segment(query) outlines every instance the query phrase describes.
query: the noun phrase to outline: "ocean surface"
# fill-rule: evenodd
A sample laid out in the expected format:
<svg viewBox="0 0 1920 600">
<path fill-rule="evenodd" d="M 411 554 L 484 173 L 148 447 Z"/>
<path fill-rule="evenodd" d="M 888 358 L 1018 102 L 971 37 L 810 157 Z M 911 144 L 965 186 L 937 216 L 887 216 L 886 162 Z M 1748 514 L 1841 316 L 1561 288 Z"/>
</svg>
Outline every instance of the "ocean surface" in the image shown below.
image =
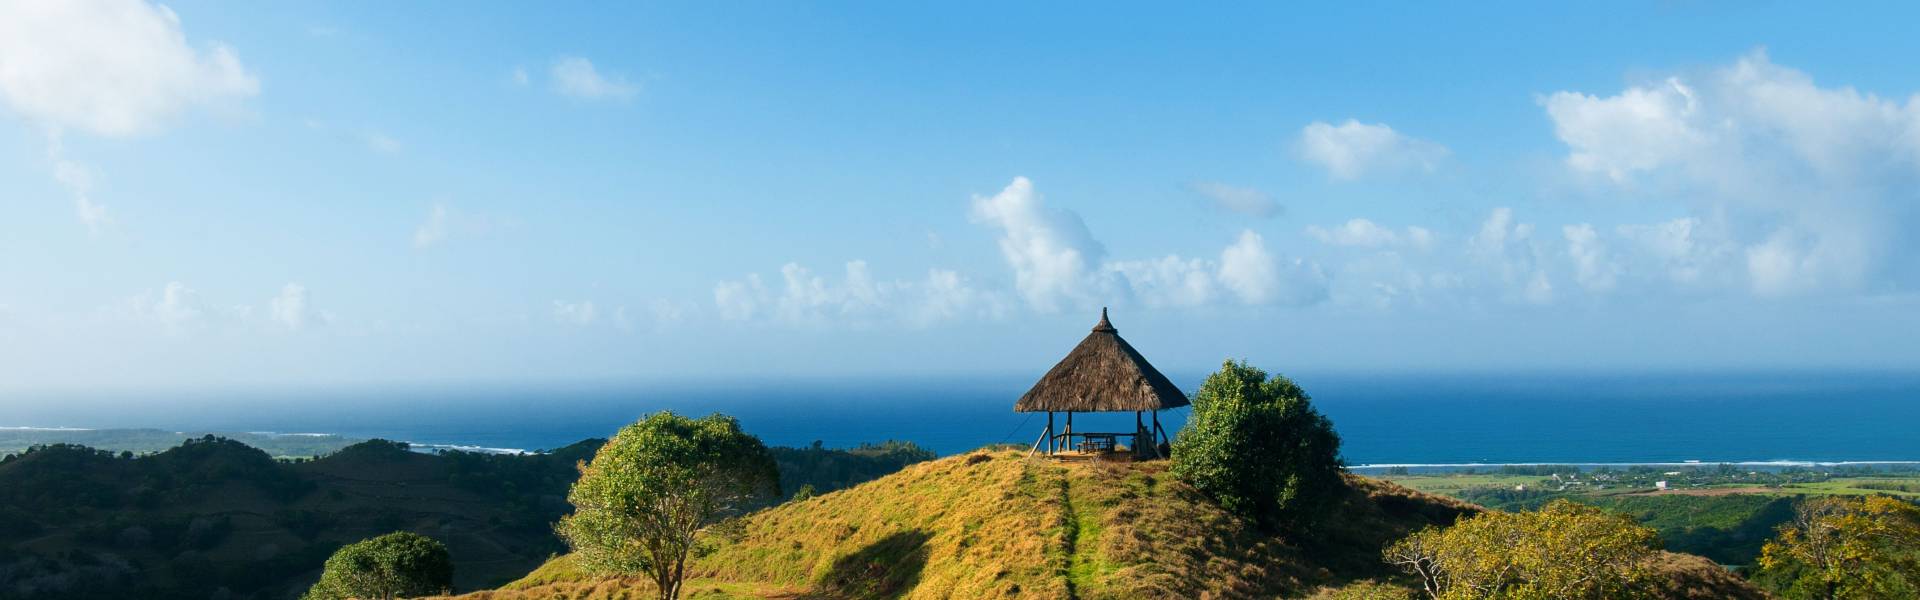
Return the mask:
<svg viewBox="0 0 1920 600">
<path fill-rule="evenodd" d="M 1675 372 L 1651 374 L 1303 374 L 1295 377 L 1343 436 L 1343 456 L 1352 465 L 1824 461 L 1920 461 L 1920 373 Z M 666 383 L 565 388 L 367 388 L 264 392 L 31 395 L 0 396 L 0 426 L 118 428 L 334 434 L 486 448 L 537 450 L 608 435 L 645 414 L 665 409 L 693 415 L 721 412 L 738 417 L 747 429 L 772 445 L 844 447 L 893 439 L 912 441 L 947 455 L 995 443 L 1030 445 L 1040 433 L 1046 416 L 1014 413 L 1011 406 L 1036 376 L 1019 376 Z M 1131 431 L 1132 414 L 1076 415 L 1078 430 Z M 1189 410 L 1180 408 L 1160 415 L 1170 432 L 1182 425 Z M 1191 393 L 1205 374 L 1175 374 L 1175 382 Z"/>
</svg>

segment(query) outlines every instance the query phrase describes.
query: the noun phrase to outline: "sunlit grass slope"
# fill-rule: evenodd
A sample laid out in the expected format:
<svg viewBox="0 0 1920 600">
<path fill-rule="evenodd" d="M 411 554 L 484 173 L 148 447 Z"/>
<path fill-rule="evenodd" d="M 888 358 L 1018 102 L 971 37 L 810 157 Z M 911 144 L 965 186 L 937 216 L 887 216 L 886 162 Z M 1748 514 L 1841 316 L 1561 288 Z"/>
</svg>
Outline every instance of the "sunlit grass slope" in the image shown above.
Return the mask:
<svg viewBox="0 0 1920 600">
<path fill-rule="evenodd" d="M 689 597 L 872 598 L 1187 598 L 1305 597 L 1321 588 L 1390 575 L 1378 556 L 1383 545 L 1428 524 L 1448 524 L 1478 507 L 1370 479 L 1350 477 L 1351 492 L 1323 523 L 1297 539 L 1269 535 L 1224 511 L 1166 473 L 1166 463 L 1062 464 L 1026 458 L 1022 452 L 997 450 L 913 465 L 898 473 L 853 488 L 775 507 L 749 517 L 743 532 L 697 562 Z M 466 600 L 650 598 L 651 584 L 638 579 L 609 580 L 585 576 L 563 556 L 502 590 L 470 594 Z"/>
</svg>

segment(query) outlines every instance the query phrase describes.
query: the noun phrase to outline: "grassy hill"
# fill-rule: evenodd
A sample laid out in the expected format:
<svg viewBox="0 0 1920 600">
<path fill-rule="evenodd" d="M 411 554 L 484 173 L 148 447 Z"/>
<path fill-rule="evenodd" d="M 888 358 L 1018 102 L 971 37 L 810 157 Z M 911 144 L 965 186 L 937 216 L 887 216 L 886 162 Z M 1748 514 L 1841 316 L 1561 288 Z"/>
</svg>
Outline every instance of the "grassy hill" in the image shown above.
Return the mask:
<svg viewBox="0 0 1920 600">
<path fill-rule="evenodd" d="M 552 523 L 571 509 L 564 497 L 577 475 L 576 462 L 591 457 L 602 440 L 588 440 L 538 456 L 451 452 L 424 454 L 394 442 L 366 441 L 313 460 L 281 461 L 237 440 L 202 437 L 154 454 L 115 453 L 76 445 L 41 446 L 28 453 L 0 457 L 0 599 L 66 600 L 84 598 L 256 598 L 265 600 L 295 597 L 312 583 L 326 557 L 343 544 L 399 530 L 424 534 L 445 542 L 455 562 L 455 590 L 485 589 L 522 577 L 565 548 L 553 534 Z M 912 444 L 890 443 L 849 449 L 772 448 L 784 480 L 828 491 L 869 480 L 933 456 Z"/>
<path fill-rule="evenodd" d="M 1265 536 L 1165 473 L 1166 463 L 1065 464 L 1025 459 L 1021 451 L 981 452 L 914 465 L 898 473 L 842 491 L 772 508 L 749 516 L 743 529 L 697 562 L 691 597 L 868 598 L 983 598 L 1304 597 L 1356 581 L 1393 576 L 1377 555 L 1388 542 L 1429 524 L 1444 525 L 1481 509 L 1459 501 L 1422 493 L 1356 476 L 1334 517 L 1298 539 Z M 564 556 L 500 590 L 470 594 L 462 600 L 613 599 L 650 597 L 652 584 L 638 579 L 600 579 L 583 574 Z M 1738 579 L 1697 557 L 1669 556 L 1672 597 L 1760 597 Z"/>
</svg>

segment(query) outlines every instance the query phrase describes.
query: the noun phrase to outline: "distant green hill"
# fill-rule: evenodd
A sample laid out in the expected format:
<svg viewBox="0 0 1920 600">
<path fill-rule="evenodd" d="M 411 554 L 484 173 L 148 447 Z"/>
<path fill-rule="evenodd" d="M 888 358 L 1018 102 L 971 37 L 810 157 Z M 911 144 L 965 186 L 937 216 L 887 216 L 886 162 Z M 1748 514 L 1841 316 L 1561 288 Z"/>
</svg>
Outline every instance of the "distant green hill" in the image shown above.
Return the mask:
<svg viewBox="0 0 1920 600">
<path fill-rule="evenodd" d="M 592 456 L 603 440 L 588 440 L 544 454 L 419 453 L 400 443 L 375 440 L 352 445 L 313 460 L 277 460 L 261 450 L 233 440 L 203 436 L 154 454 L 139 455 L 70 445 L 44 446 L 0 460 L 0 598 L 50 600 L 105 598 L 127 599 L 290 598 L 307 589 L 327 556 L 342 544 L 402 529 L 431 536 L 447 544 L 456 566 L 455 589 L 478 589 L 518 579 L 563 549 L 550 525 L 570 509 L 564 495 L 577 476 L 576 463 Z M 774 448 L 784 478 L 828 491 L 877 477 L 932 455 L 907 443 L 849 449 Z"/>
<path fill-rule="evenodd" d="M 33 446 L 60 444 L 78 445 L 101 450 L 145 454 L 161 452 L 180 445 L 185 441 L 211 435 L 240 442 L 279 458 L 307 458 L 325 455 L 366 440 L 329 434 L 291 434 L 248 432 L 179 432 L 156 429 L 77 429 L 0 427 L 0 455 L 20 453 Z"/>
<path fill-rule="evenodd" d="M 1361 477 L 1349 477 L 1350 492 L 1311 537 L 1289 538 L 1264 535 L 1165 473 L 1166 463 L 1066 464 L 1026 459 L 1021 452 L 999 450 L 923 463 L 853 488 L 775 507 L 747 517 L 744 533 L 698 561 L 688 597 L 849 598 L 1239 598 L 1304 597 L 1363 580 L 1394 576 L 1378 557 L 1382 546 L 1424 526 L 1448 524 L 1480 507 Z M 611 599 L 649 597 L 651 584 L 643 580 L 589 577 L 563 556 L 502 589 L 465 595 L 462 600 Z M 1761 598 L 1744 582 L 1697 556 L 1665 555 L 1669 598 Z"/>
</svg>

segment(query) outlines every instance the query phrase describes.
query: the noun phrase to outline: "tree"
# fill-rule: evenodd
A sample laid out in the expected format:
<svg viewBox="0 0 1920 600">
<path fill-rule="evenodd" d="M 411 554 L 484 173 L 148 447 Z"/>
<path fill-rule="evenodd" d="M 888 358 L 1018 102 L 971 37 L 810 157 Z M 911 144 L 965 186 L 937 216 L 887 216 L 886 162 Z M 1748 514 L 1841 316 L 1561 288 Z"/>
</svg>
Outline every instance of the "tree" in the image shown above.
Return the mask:
<svg viewBox="0 0 1920 600">
<path fill-rule="evenodd" d="M 1789 598 L 1831 600 L 1863 598 L 1920 597 L 1920 506 L 1887 496 L 1833 497 L 1804 500 L 1797 505 L 1794 518 L 1780 527 L 1778 536 L 1764 545 L 1759 561 L 1761 571 L 1756 578 Z"/>
<path fill-rule="evenodd" d="M 450 591 L 453 568 L 447 550 L 440 542 L 428 537 L 408 532 L 396 532 L 344 546 L 327 560 L 320 580 L 303 596 L 302 600 L 339 600 L 356 599 L 381 600 L 446 593 Z"/>
<path fill-rule="evenodd" d="M 1268 527 L 1306 528 L 1316 516 L 1339 497 L 1344 487 L 1338 454 L 1339 440 L 1330 421 L 1312 407 L 1309 396 L 1288 377 L 1271 376 L 1243 362 L 1226 361 L 1221 370 L 1209 376 L 1194 396 L 1192 414 L 1172 445 L 1173 473 L 1220 503 L 1225 508 Z"/>
<path fill-rule="evenodd" d="M 1646 597 L 1654 580 L 1649 562 L 1656 553 L 1657 532 L 1634 522 L 1629 516 L 1557 499 L 1535 512 L 1490 512 L 1466 518 L 1447 528 L 1429 527 L 1388 546 L 1382 553 L 1385 561 L 1416 577 L 1425 596 L 1434 600 L 1498 599 L 1513 600 L 1605 599 Z"/>
<path fill-rule="evenodd" d="M 779 476 L 771 454 L 758 439 L 743 432 L 735 419 L 718 414 L 695 420 L 663 411 L 620 430 L 581 470 L 581 476 L 568 495 L 577 512 L 562 519 L 555 529 L 569 542 L 582 566 L 592 572 L 621 574 L 644 573 L 652 577 L 663 600 L 678 599 L 688 559 L 708 549 L 701 539 L 701 531 L 779 493 Z"/>
</svg>

